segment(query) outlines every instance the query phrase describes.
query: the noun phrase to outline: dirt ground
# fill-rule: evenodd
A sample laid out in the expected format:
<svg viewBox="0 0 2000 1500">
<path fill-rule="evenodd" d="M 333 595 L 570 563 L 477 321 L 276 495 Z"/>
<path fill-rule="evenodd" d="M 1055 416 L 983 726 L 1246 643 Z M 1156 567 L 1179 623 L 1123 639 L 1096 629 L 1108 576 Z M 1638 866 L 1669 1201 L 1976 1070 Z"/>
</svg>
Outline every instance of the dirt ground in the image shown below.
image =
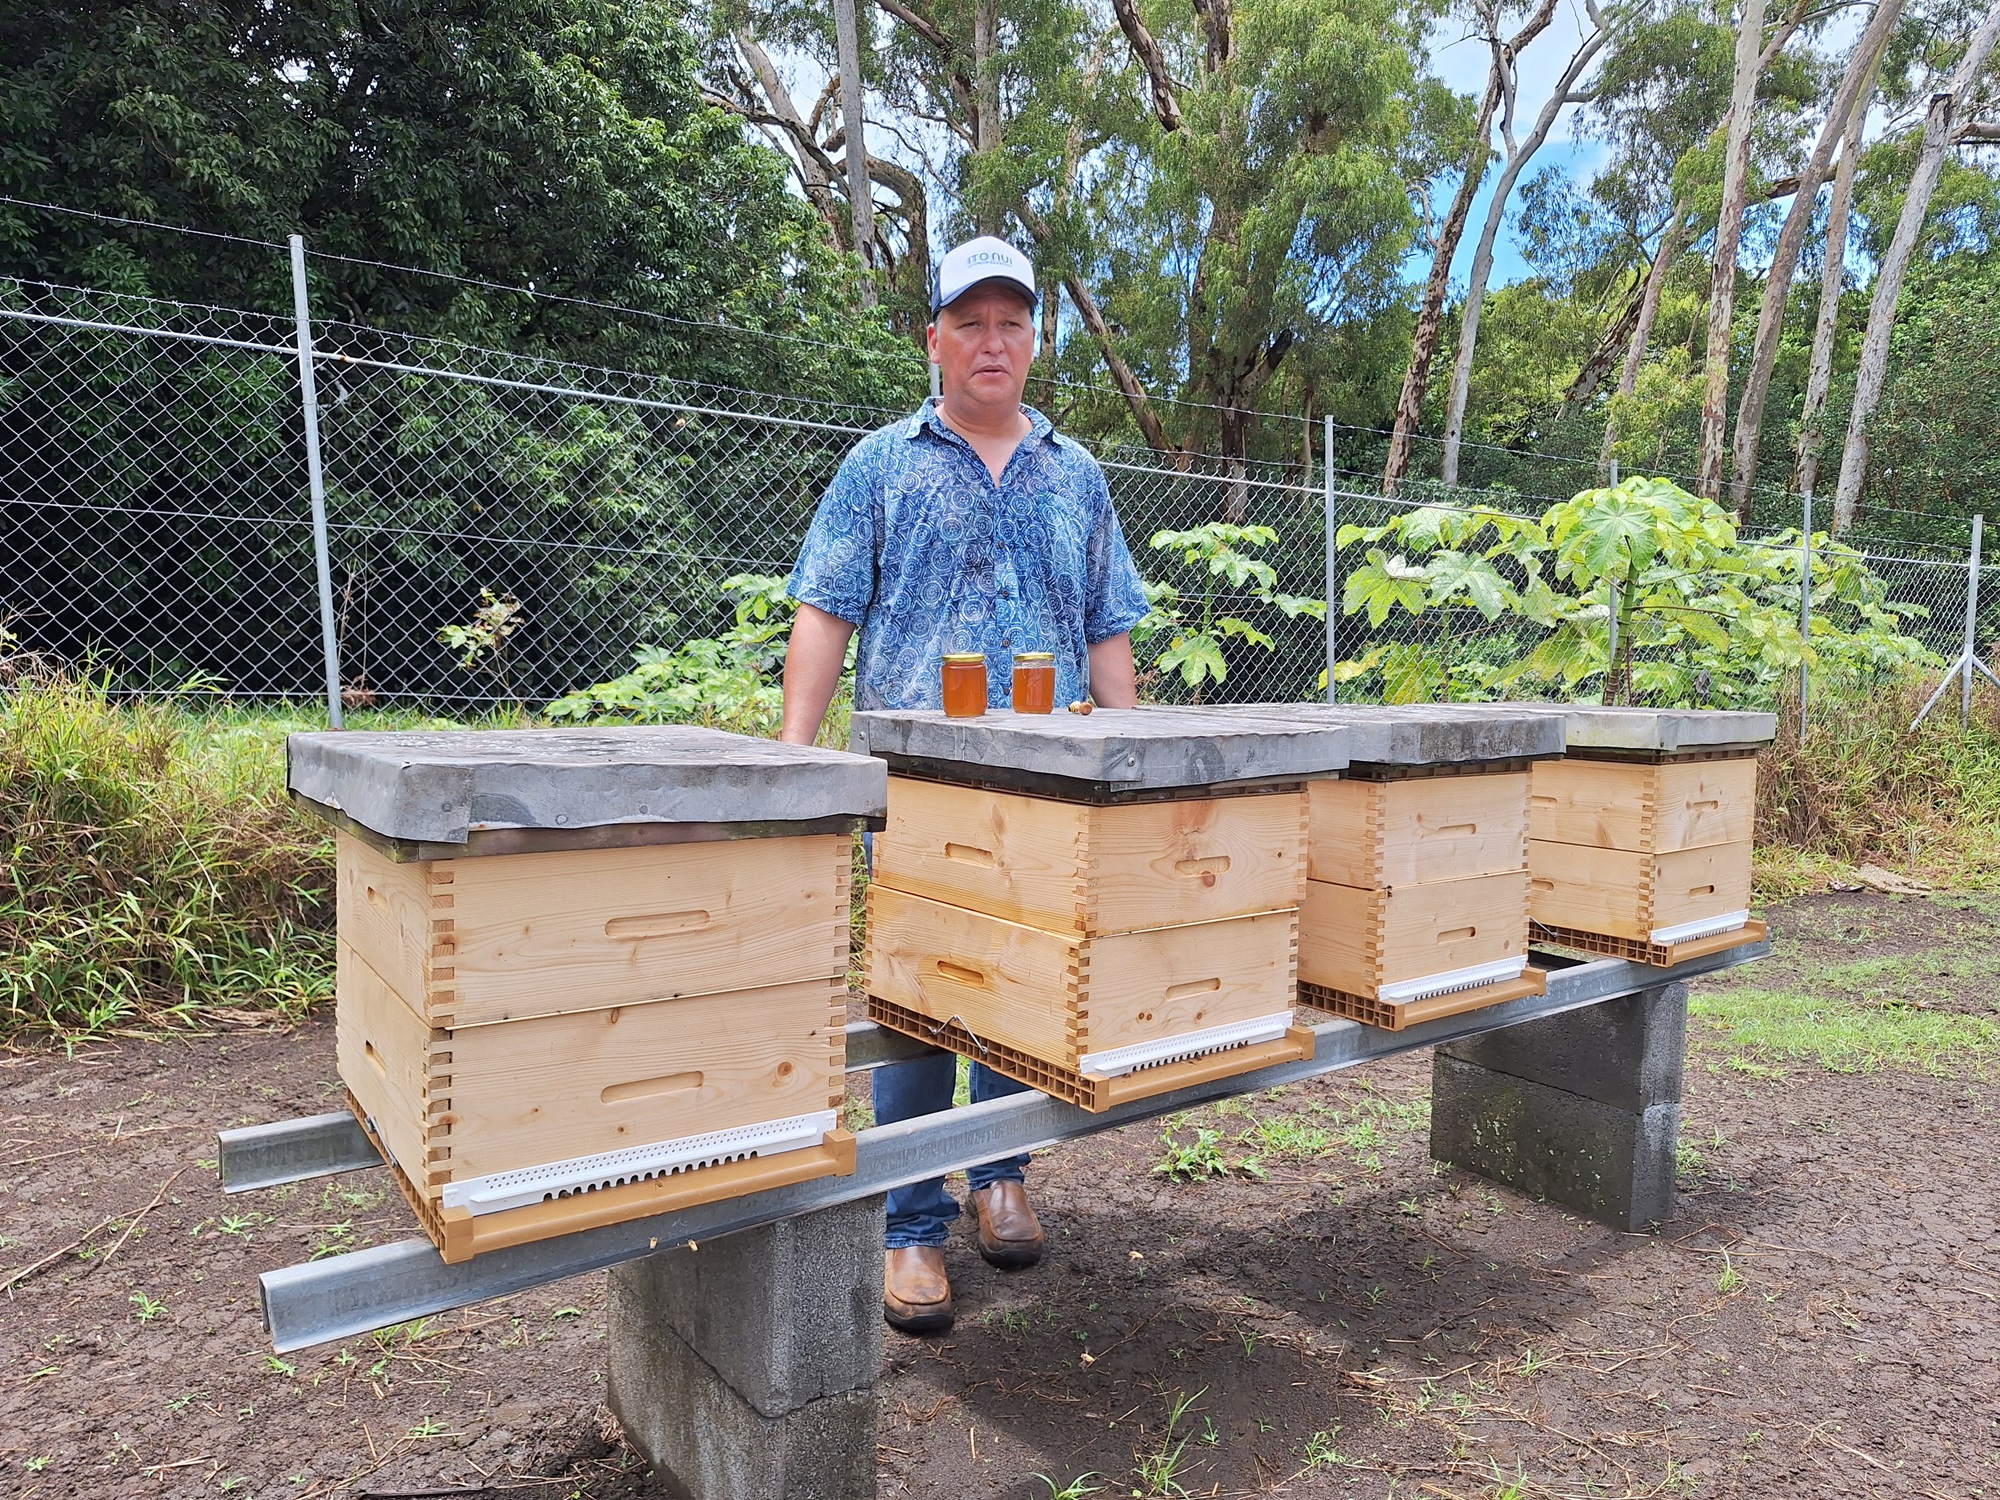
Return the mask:
<svg viewBox="0 0 2000 1500">
<path fill-rule="evenodd" d="M 1032 1178 L 1053 1242 L 1042 1267 L 992 1272 L 959 1236 L 949 1253 L 962 1314 L 953 1334 L 923 1341 L 889 1335 L 881 1397 L 879 1489 L 884 1496 L 1215 1495 L 1362 1496 L 2000 1496 L 2000 902 L 1848 895 L 1813 898 L 1777 912 L 1778 956 L 1696 993 L 1678 1217 L 1656 1234 L 1619 1235 L 1428 1160 L 1426 1054 L 1063 1146 L 1040 1156 Z M 0 1494 L 27 1500 L 128 1495 L 642 1497 L 665 1493 L 621 1441 L 602 1405 L 604 1277 L 592 1276 L 332 1347 L 272 1357 L 257 1310 L 258 1271 L 414 1232 L 379 1172 L 224 1199 L 214 1185 L 214 1128 L 336 1107 L 331 1025 L 321 1020 L 288 1035 L 249 1031 L 0 1057 L 0 1281 L 14 1280 L 0 1305 Z"/>
</svg>

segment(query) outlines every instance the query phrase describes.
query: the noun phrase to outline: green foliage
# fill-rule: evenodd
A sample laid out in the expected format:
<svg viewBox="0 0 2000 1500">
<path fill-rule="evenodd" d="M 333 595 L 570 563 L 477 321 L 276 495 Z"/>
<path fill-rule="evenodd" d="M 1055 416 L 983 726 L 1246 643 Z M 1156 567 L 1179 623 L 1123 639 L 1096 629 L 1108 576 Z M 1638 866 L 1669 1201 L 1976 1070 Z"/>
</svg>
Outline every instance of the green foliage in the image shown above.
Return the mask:
<svg viewBox="0 0 2000 1500">
<path fill-rule="evenodd" d="M 279 737 L 189 715 L 169 705 L 115 705 L 94 684 L 60 681 L 0 695 L 0 824 L 7 842 L 0 863 L 0 1041 L 31 1033 L 78 1037 L 143 1022 L 184 1022 L 217 1010 L 254 1009 L 294 1018 L 331 993 L 331 835 L 292 809 L 285 796 Z"/>
<path fill-rule="evenodd" d="M 1767 706 L 1804 661 L 1828 688 L 1869 684 L 1934 660 L 1926 648 L 1899 628 L 1922 609 L 1888 602 L 1883 584 L 1853 549 L 1818 536 L 1813 541 L 1811 637 L 1802 634 L 1798 617 L 1802 560 L 1798 534 L 1741 544 L 1728 513 L 1663 479 L 1636 477 L 1553 504 L 1537 519 L 1435 506 L 1418 509 L 1378 527 L 1341 527 L 1337 545 L 1364 547 L 1366 562 L 1348 575 L 1341 606 L 1381 630 L 1395 615 L 1440 617 L 1431 640 L 1378 642 L 1359 658 L 1336 664 L 1340 682 L 1378 673 L 1387 701 L 1484 698 L 1596 687 L 1604 702 Z"/>
<path fill-rule="evenodd" d="M 518 702 L 519 698 L 512 685 L 508 671 L 508 647 L 511 638 L 524 622 L 521 603 L 511 594 L 496 596 L 491 589 L 481 589 L 480 604 L 467 624 L 442 626 L 439 632 L 439 640 L 458 654 L 462 668 L 491 676 L 503 695 Z"/>
<path fill-rule="evenodd" d="M 634 653 L 635 669 L 616 679 L 567 694 L 547 705 L 545 716 L 555 722 L 695 723 L 755 734 L 774 734 L 781 722 L 783 702 L 781 670 L 797 605 L 785 594 L 785 577 L 774 575 L 738 575 L 723 581 L 723 595 L 734 604 L 734 624 L 719 637 L 693 639 L 672 650 L 649 645 Z"/>
<path fill-rule="evenodd" d="M 1229 673 L 1223 642 L 1234 639 L 1269 652 L 1277 649 L 1273 638 L 1246 618 L 1217 612 L 1216 590 L 1227 587 L 1289 618 L 1325 619 L 1325 602 L 1281 593 L 1277 569 L 1251 552 L 1277 543 L 1279 534 L 1271 527 L 1217 521 L 1190 530 L 1157 532 L 1148 543 L 1155 552 L 1178 553 L 1186 589 L 1169 582 L 1149 582 L 1145 585 L 1152 612 L 1133 630 L 1135 651 L 1143 653 L 1163 635 L 1169 643 L 1152 660 L 1151 666 L 1166 676 L 1177 675 L 1199 703 L 1206 682 L 1222 683 Z"/>
<path fill-rule="evenodd" d="M 768 388 L 793 379 L 850 399 L 859 387 L 919 389 L 922 365 L 877 320 L 852 313 L 846 273 L 817 216 L 787 188 L 785 159 L 704 100 L 684 8 L 672 0 L 441 0 L 383 8 L 340 3 L 279 8 L 235 0 L 190 7 L 167 0 L 126 4 L 9 6 L 0 24 L 0 193 L 278 242 L 298 230 L 316 250 L 357 258 L 314 262 L 315 300 L 326 316 Z M 79 235 L 74 222 L 0 206 L 0 273 L 227 306 L 291 307 L 285 257 L 261 246 L 122 228 Z M 397 271 L 383 260 L 641 310 L 640 318 Z M 801 333 L 845 346 L 839 359 L 810 346 L 744 339 L 717 324 Z"/>
</svg>

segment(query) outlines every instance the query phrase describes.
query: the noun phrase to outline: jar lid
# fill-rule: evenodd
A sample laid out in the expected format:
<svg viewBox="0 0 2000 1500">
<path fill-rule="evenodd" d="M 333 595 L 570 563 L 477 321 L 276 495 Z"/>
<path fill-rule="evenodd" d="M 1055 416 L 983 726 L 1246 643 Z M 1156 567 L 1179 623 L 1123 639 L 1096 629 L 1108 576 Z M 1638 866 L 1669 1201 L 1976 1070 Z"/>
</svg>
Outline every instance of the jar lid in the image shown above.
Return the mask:
<svg viewBox="0 0 2000 1500">
<path fill-rule="evenodd" d="M 1054 652 L 1027 652 L 1025 653 L 1016 653 L 1013 658 L 1016 663 L 1054 663 Z"/>
<path fill-rule="evenodd" d="M 961 664 L 978 662 L 983 664 L 986 658 L 983 653 L 973 652 L 971 653 L 945 653 L 942 658 L 944 662 Z"/>
</svg>

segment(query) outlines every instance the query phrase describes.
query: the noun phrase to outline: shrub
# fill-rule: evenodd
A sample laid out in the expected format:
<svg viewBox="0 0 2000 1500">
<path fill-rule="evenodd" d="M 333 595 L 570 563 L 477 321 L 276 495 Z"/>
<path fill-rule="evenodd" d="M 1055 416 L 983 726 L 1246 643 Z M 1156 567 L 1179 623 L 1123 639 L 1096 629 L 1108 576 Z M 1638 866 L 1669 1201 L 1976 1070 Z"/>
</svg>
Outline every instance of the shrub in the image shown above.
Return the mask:
<svg viewBox="0 0 2000 1500">
<path fill-rule="evenodd" d="M 7 845 L 0 867 L 0 1040 L 31 1033 L 77 1036 L 133 1024 L 171 1024 L 246 1007 L 294 1018 L 332 992 L 331 836 L 292 808 L 284 796 L 283 757 L 270 725 L 202 718 L 171 706 L 112 703 L 97 685 L 59 679 L 0 696 L 0 823 Z"/>
<path fill-rule="evenodd" d="M 1876 863 L 1917 873 L 1945 885 L 1991 884 L 2000 874 L 2000 696 L 1985 688 L 1975 695 L 1971 724 L 1961 728 L 1954 699 L 1913 732 L 1909 728 L 1935 682 L 1913 674 L 1870 691 L 1814 695 L 1809 732 L 1799 739 L 1796 697 L 1780 704 L 1778 738 L 1761 759 L 1757 834 L 1767 889 L 1778 895 L 1816 883 L 1816 866 Z"/>
</svg>

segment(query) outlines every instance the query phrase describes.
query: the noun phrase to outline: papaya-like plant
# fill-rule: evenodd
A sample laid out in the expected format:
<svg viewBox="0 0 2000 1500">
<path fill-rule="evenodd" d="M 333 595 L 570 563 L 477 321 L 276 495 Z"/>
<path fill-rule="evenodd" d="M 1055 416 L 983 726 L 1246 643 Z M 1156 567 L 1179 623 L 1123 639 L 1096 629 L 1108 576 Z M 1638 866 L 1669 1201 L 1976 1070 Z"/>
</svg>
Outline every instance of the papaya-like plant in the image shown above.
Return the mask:
<svg viewBox="0 0 2000 1500">
<path fill-rule="evenodd" d="M 1289 618 L 1325 619 L 1326 602 L 1282 593 L 1276 568 L 1252 552 L 1278 542 L 1278 531 L 1268 526 L 1217 521 L 1183 531 L 1160 530 L 1149 539 L 1151 550 L 1178 554 L 1188 590 L 1172 582 L 1150 581 L 1145 585 L 1152 612 L 1134 630 L 1135 646 L 1142 654 L 1163 635 L 1168 642 L 1150 664 L 1164 675 L 1177 675 L 1199 703 L 1206 682 L 1222 683 L 1229 673 L 1224 641 L 1236 640 L 1268 652 L 1276 650 L 1276 640 L 1250 620 L 1218 610 L 1215 590 L 1224 585 Z"/>
<path fill-rule="evenodd" d="M 1385 699 L 1393 702 L 1595 692 L 1607 704 L 1763 706 L 1802 664 L 1852 684 L 1936 658 L 1902 626 L 1926 613 L 1920 606 L 1894 603 L 1861 554 L 1822 535 L 1812 539 L 1810 638 L 1800 623 L 1800 534 L 1745 541 L 1728 512 L 1664 479 L 1635 476 L 1613 486 L 1584 491 L 1532 518 L 1475 509 L 1425 506 L 1377 527 L 1342 526 L 1336 545 L 1363 549 L 1366 561 L 1346 578 L 1341 608 L 1381 631 L 1398 612 L 1434 625 L 1415 640 L 1381 641 L 1334 669 L 1338 682 L 1378 675 Z"/>
</svg>

